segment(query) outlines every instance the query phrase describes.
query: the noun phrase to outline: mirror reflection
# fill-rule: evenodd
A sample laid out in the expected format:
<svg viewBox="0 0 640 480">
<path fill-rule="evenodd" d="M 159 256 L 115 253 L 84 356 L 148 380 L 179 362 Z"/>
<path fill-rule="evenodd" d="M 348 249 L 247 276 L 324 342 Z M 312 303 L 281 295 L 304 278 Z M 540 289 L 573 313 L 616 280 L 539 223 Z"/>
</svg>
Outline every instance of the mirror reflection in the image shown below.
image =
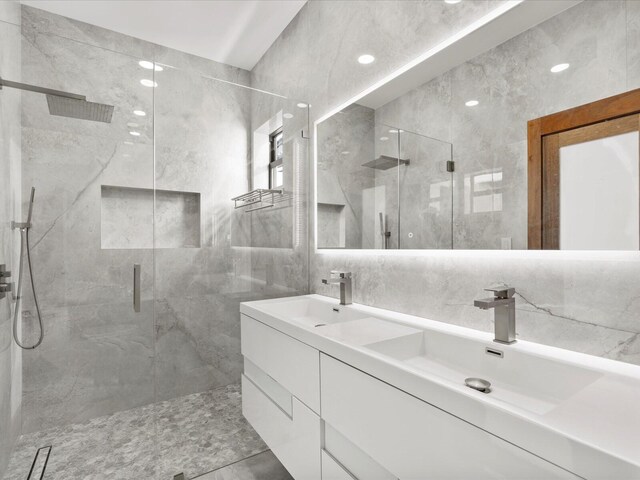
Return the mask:
<svg viewBox="0 0 640 480">
<path fill-rule="evenodd" d="M 324 147 L 319 150 L 317 176 L 318 192 L 317 215 L 319 245 L 325 248 L 369 248 L 380 249 L 451 248 L 452 208 L 452 174 L 446 170 L 451 158 L 451 144 L 401 129 L 392 125 L 376 122 L 375 112 L 369 108 L 354 104 L 326 121 L 318 131 L 318 140 Z"/>
<path fill-rule="evenodd" d="M 504 249 L 636 250 L 640 248 L 639 136 L 640 88 L 640 3 L 603 1 L 561 2 L 524 2 L 369 94 L 316 124 L 317 146 L 317 247 L 363 249 Z"/>
</svg>

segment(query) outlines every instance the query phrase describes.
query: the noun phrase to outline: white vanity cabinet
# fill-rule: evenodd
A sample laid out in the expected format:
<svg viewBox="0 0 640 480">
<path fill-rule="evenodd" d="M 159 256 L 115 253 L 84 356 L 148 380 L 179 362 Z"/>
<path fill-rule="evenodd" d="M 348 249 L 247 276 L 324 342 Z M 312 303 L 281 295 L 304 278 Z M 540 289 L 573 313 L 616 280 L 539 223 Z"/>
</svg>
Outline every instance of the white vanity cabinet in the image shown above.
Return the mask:
<svg viewBox="0 0 640 480">
<path fill-rule="evenodd" d="M 296 480 L 383 480 L 400 479 L 415 480 L 472 478 L 477 479 L 575 479 L 579 477 L 458 418 L 317 350 L 310 346 L 255 319 L 242 315 L 242 352 L 245 358 L 245 367 L 242 379 L 242 413 Z"/>
<path fill-rule="evenodd" d="M 319 351 L 260 322 L 243 315 L 241 321 L 241 347 L 245 362 L 245 369 L 242 378 L 242 410 L 245 417 L 295 479 L 303 480 L 321 480 L 321 460 L 320 453 L 321 427 L 318 413 L 320 405 Z"/>
<path fill-rule="evenodd" d="M 243 413 L 296 480 L 458 480 L 467 479 L 540 480 L 563 479 L 640 480 L 639 433 L 640 367 L 552 348 L 524 341 L 504 347 L 504 357 L 487 356 L 487 347 L 496 348 L 489 334 L 356 304 L 339 307 L 334 299 L 313 295 L 242 303 Z M 481 377 L 492 382 L 492 391 L 486 394 L 464 387 L 465 377 Z"/>
<path fill-rule="evenodd" d="M 348 365 L 326 355 L 321 355 L 321 400 L 323 420 L 337 430 L 398 479 L 532 479 L 577 479 L 578 477 L 493 435 Z"/>
</svg>

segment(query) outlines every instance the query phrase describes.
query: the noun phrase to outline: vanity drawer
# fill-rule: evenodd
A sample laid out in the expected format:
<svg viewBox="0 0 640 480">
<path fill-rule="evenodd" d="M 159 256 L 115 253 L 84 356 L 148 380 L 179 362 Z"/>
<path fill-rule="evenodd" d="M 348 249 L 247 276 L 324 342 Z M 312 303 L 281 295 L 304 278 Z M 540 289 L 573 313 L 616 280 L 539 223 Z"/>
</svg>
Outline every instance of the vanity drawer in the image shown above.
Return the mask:
<svg viewBox="0 0 640 480">
<path fill-rule="evenodd" d="M 323 449 L 321 453 L 322 471 L 322 480 L 358 480 Z"/>
<path fill-rule="evenodd" d="M 245 315 L 241 315 L 241 346 L 242 354 L 316 413 L 320 411 L 320 404 L 319 351 L 297 340 Z"/>
<path fill-rule="evenodd" d="M 463 478 L 486 479 L 577 479 L 578 477 L 556 466 L 381 381 L 332 358 L 322 354 L 321 365 L 322 418 L 391 473 L 401 479 L 458 479 Z"/>
<path fill-rule="evenodd" d="M 320 444 L 320 418 L 307 407 L 292 396 L 292 416 L 288 415 L 266 395 L 247 377 L 242 374 L 242 410 L 244 416 L 294 478 L 298 480 L 320 480 L 321 473 Z"/>
</svg>

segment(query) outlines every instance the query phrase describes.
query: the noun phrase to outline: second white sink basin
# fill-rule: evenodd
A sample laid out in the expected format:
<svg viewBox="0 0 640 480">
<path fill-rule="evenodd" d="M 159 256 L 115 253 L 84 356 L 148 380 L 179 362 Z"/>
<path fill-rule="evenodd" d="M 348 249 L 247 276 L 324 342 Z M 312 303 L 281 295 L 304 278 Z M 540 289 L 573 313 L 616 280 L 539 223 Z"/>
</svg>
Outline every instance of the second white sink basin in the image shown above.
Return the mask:
<svg viewBox="0 0 640 480">
<path fill-rule="evenodd" d="M 261 308 L 266 312 L 277 317 L 285 319 L 311 328 L 343 322 L 360 319 L 368 317 L 368 315 L 358 311 L 305 296 L 285 299 L 281 301 L 272 301 L 264 304 Z"/>
<path fill-rule="evenodd" d="M 487 353 L 487 344 L 476 340 L 442 333 L 435 331 L 425 331 L 367 345 L 366 348 L 399 361 L 406 365 L 463 386 L 466 378 L 473 377 L 481 378 L 491 383 L 491 393 L 476 392 L 480 395 L 489 395 L 494 399 L 507 403 L 513 407 L 526 410 L 539 415 L 543 415 L 603 376 L 600 372 L 532 355 L 495 343 L 489 346 L 490 350 L 502 353 L 502 357 L 495 353 Z"/>
</svg>

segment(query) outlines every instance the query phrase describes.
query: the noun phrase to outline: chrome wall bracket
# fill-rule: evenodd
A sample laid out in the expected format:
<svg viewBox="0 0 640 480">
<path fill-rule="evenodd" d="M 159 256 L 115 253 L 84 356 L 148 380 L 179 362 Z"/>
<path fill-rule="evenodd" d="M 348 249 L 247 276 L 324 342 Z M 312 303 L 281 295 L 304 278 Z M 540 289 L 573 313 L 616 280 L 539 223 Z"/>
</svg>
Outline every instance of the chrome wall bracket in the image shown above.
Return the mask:
<svg viewBox="0 0 640 480">
<path fill-rule="evenodd" d="M 32 227 L 30 223 L 23 222 L 19 222 L 11 221 L 11 229 L 14 230 L 18 229 L 21 230 Z"/>
<path fill-rule="evenodd" d="M 86 96 L 71 93 L 53 89 L 36 86 L 19 82 L 10 81 L 0 77 L 0 91 L 4 86 L 11 88 L 39 93 L 47 95 L 52 95 L 78 100 L 82 100 L 86 101 Z"/>
</svg>

